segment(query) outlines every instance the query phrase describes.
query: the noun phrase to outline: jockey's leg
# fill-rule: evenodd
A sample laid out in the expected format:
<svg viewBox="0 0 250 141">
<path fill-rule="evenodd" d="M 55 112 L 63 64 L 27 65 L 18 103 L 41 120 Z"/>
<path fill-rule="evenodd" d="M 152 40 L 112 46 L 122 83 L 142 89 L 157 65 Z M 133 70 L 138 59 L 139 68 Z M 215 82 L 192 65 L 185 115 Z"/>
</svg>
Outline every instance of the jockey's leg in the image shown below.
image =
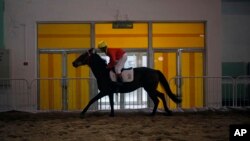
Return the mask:
<svg viewBox="0 0 250 141">
<path fill-rule="evenodd" d="M 117 82 L 120 83 L 124 82 L 123 81 L 122 78 L 121 71 L 124 66 L 125 63 L 127 59 L 127 57 L 126 52 L 119 61 L 118 59 L 117 65 L 116 63 L 115 68 L 115 70 L 117 78 Z"/>
</svg>

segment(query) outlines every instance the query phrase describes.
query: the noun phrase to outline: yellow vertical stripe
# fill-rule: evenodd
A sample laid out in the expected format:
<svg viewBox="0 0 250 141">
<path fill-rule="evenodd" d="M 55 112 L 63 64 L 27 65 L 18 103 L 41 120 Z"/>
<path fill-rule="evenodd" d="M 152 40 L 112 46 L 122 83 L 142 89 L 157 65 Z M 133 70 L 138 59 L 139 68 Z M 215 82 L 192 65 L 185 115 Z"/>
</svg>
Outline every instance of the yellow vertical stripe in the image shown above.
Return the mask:
<svg viewBox="0 0 250 141">
<path fill-rule="evenodd" d="M 176 76 L 176 53 L 168 53 L 168 66 L 162 66 L 165 67 L 168 69 L 168 77 L 167 79 L 169 80 L 174 77 Z M 169 81 L 171 89 L 173 92 L 173 93 L 177 94 L 176 91 L 177 93 L 177 88 L 175 84 L 175 82 L 173 79 L 170 83 Z M 171 100 L 168 101 L 168 102 L 170 106 L 170 108 L 176 108 L 176 104 Z"/>
<path fill-rule="evenodd" d="M 163 65 L 164 59 L 163 61 L 164 57 L 163 59 L 163 53 L 155 53 L 154 58 L 154 60 L 155 68 L 162 71 L 164 74 L 163 69 Z M 162 86 L 160 85 L 159 84 L 157 90 L 161 92 L 164 92 Z M 163 105 L 161 100 L 158 107 L 161 109 L 163 108 Z"/>
<path fill-rule="evenodd" d="M 190 103 L 190 79 L 183 79 L 182 84 L 182 96 L 183 100 L 182 104 L 183 108 L 185 108 L 189 107 Z M 182 61 L 181 61 L 182 63 L 181 68 L 182 66 L 181 70 L 182 68 L 182 76 L 186 77 L 190 76 L 189 66 L 190 66 L 189 54 L 187 53 L 183 53 L 182 56 Z"/>
<path fill-rule="evenodd" d="M 68 61 L 67 65 L 68 69 L 68 77 L 79 78 L 84 78 L 82 79 L 72 79 L 70 84 L 69 82 L 69 84 L 68 89 L 71 91 L 68 91 L 68 99 L 69 103 L 68 108 L 70 110 L 80 110 L 88 103 L 89 99 L 89 88 L 90 82 L 87 78 L 89 77 L 89 70 L 88 66 L 83 66 L 76 68 L 75 69 L 72 65 L 73 60 L 74 60 L 80 55 L 78 54 L 68 54 Z"/>
<path fill-rule="evenodd" d="M 190 107 L 195 107 L 195 79 L 191 78 L 189 84 L 190 82 L 190 90 L 189 88 L 190 92 Z M 189 69 L 190 73 L 189 71 L 190 76 L 195 76 L 195 67 L 194 56 L 195 58 L 194 53 L 189 53 L 189 57 L 190 63 Z"/>
<path fill-rule="evenodd" d="M 169 66 L 168 61 L 169 61 L 168 57 L 168 53 L 164 53 L 163 56 L 163 63 L 165 66 Z M 168 78 L 168 74 L 170 74 L 168 72 L 169 68 L 167 67 L 163 67 L 163 72 L 165 77 Z"/>
<path fill-rule="evenodd" d="M 54 104 L 54 109 L 59 110 L 63 109 L 62 108 L 62 90 L 66 90 L 64 89 L 63 89 L 61 80 L 56 80 L 58 81 L 54 81 L 54 100 L 53 98 Z M 53 66 L 54 66 L 53 71 L 53 75 L 52 79 L 53 77 L 56 78 L 61 78 L 62 76 L 62 71 L 63 67 L 62 62 L 62 54 L 53 54 L 53 60 L 50 61 L 53 61 Z"/>
<path fill-rule="evenodd" d="M 77 109 L 81 109 L 82 107 L 81 108 L 81 104 L 82 94 L 81 96 L 82 91 L 81 88 L 82 90 L 81 83 L 82 85 L 81 80 L 79 80 L 76 84 L 76 107 Z M 81 68 L 77 68 L 76 70 L 75 68 L 76 73 L 76 77 L 79 78 L 81 77 Z"/>
<path fill-rule="evenodd" d="M 195 90 L 196 94 L 196 103 L 197 107 L 202 107 L 203 105 L 203 97 L 204 93 L 203 88 L 203 79 L 197 79 L 195 85 L 196 83 L 196 92 Z M 196 67 L 195 72 L 196 76 L 203 76 L 203 57 L 202 53 L 195 53 L 195 62 L 196 66 L 195 69 Z"/>
<path fill-rule="evenodd" d="M 38 25 L 38 48 L 41 49 L 45 48 L 56 49 L 61 49 L 84 48 L 90 48 L 91 40 L 91 32 L 90 24 L 80 23 L 73 24 L 69 23 L 51 23 L 47 24 L 43 23 Z M 67 54 L 67 66 L 62 66 L 62 54 L 41 54 L 40 57 L 40 78 L 62 78 L 62 67 L 67 67 L 67 77 L 89 77 L 89 69 L 86 69 L 86 67 L 81 67 L 77 69 L 72 67 L 72 61 L 79 56 L 75 54 Z M 61 80 L 44 80 L 40 85 L 40 108 L 46 110 L 50 109 L 57 110 L 62 110 L 62 91 L 65 90 L 62 86 Z M 72 80 L 68 84 L 67 94 L 68 106 L 68 110 L 77 110 L 82 109 L 83 105 L 86 105 L 88 101 L 89 89 L 89 80 Z"/>
<path fill-rule="evenodd" d="M 40 108 L 41 110 L 48 109 L 49 102 L 48 98 L 49 100 L 48 87 L 49 85 L 43 81 L 40 81 L 40 95 L 39 93 L 40 97 Z M 49 62 L 48 59 L 48 54 L 41 54 L 39 55 L 40 57 L 40 78 L 47 78 L 48 76 L 48 68 L 47 70 L 48 62 Z"/>
<path fill-rule="evenodd" d="M 49 109 L 54 109 L 54 82 L 52 81 L 48 81 L 48 85 L 49 89 L 48 88 L 49 102 Z M 48 57 L 48 62 L 49 60 L 48 65 L 48 69 L 47 67 L 49 74 L 48 72 L 48 77 L 51 78 L 55 77 L 54 76 L 54 58 L 53 54 L 49 54 Z"/>
<path fill-rule="evenodd" d="M 189 47 L 196 48 L 204 48 L 205 44 L 205 28 L 204 23 L 153 23 L 153 29 L 152 33 L 153 38 L 152 40 L 153 44 L 153 48 L 191 48 Z M 202 53 L 187 53 L 183 52 L 181 60 L 182 64 L 181 65 L 182 73 L 181 75 L 188 78 L 183 79 L 182 86 L 182 108 L 198 107 L 203 105 L 203 81 L 201 81 L 196 78 L 189 78 L 191 76 L 203 76 L 203 60 Z M 164 71 L 165 76 L 171 78 L 176 76 L 176 53 L 163 53 L 164 59 L 163 63 L 155 64 L 155 68 L 159 68 L 160 70 Z M 177 88 L 175 84 L 171 81 L 171 88 L 175 93 Z M 170 102 L 170 108 L 174 108 L 175 104 L 168 99 L 168 102 Z M 155 61 L 160 53 L 156 53 L 154 57 Z M 168 60 L 167 62 L 165 61 L 166 57 Z"/>
<path fill-rule="evenodd" d="M 176 54 L 174 53 L 155 53 L 154 56 L 154 68 L 159 70 L 162 71 L 167 80 L 176 76 Z M 176 108 L 176 104 L 170 100 L 168 96 L 165 95 L 169 108 Z M 173 91 L 175 94 L 176 90 L 176 86 L 174 85 L 174 81 L 169 82 L 172 92 Z M 164 93 L 166 93 L 163 88 L 159 85 L 160 86 L 156 89 Z M 159 108 L 163 108 L 162 102 L 160 100 Z"/>
</svg>

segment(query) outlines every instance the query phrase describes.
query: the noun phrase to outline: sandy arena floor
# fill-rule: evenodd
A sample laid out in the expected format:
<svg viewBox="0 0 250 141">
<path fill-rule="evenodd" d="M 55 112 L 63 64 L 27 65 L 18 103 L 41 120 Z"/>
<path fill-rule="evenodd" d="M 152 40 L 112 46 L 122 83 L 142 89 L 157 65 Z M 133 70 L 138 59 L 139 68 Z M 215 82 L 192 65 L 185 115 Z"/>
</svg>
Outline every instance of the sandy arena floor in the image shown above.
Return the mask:
<svg viewBox="0 0 250 141">
<path fill-rule="evenodd" d="M 173 113 L 173 116 L 165 116 L 161 113 L 157 113 L 157 115 L 153 117 L 149 116 L 149 111 L 143 111 L 137 111 L 129 112 L 119 111 L 115 111 L 116 117 L 109 117 L 109 111 L 99 112 L 101 111 L 93 112 L 87 112 L 87 113 L 84 119 L 79 118 L 79 113 L 58 112 L 50 113 L 33 113 L 15 112 L 16 111 L 0 113 L 0 141 L 77 141 L 152 141 L 219 141 L 227 141 L 229 138 L 229 124 L 250 124 L 250 111 L 248 110 L 213 111 L 197 112 L 177 112 Z"/>
</svg>

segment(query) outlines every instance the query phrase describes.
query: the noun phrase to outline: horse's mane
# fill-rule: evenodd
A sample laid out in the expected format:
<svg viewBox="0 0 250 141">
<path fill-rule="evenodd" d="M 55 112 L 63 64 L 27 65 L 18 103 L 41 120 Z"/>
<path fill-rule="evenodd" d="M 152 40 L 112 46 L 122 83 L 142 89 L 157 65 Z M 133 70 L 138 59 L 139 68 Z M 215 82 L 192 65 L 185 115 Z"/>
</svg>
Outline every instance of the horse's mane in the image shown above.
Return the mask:
<svg viewBox="0 0 250 141">
<path fill-rule="evenodd" d="M 107 68 L 107 63 L 105 59 L 104 61 L 104 59 L 99 56 L 101 55 L 99 55 L 95 53 L 94 55 L 93 53 L 93 58 L 94 56 L 95 60 L 98 60 L 96 62 L 97 64 L 96 65 L 101 68 Z"/>
</svg>

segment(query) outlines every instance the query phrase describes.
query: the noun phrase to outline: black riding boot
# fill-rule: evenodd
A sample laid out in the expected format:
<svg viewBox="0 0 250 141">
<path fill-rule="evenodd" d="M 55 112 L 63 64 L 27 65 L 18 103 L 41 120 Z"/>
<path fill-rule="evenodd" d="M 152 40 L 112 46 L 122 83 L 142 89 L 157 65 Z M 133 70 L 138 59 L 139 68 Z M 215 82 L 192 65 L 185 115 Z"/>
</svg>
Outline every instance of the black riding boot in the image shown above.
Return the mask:
<svg viewBox="0 0 250 141">
<path fill-rule="evenodd" d="M 113 83 L 116 83 L 113 85 L 116 85 L 116 89 L 115 92 L 118 93 L 120 89 L 120 88 L 122 85 L 122 78 L 121 74 L 116 74 L 117 81 Z"/>
<path fill-rule="evenodd" d="M 123 81 L 122 75 L 121 74 L 117 74 L 117 82 L 122 83 Z"/>
<path fill-rule="evenodd" d="M 116 74 L 117 80 L 117 82 L 116 82 L 119 87 L 123 85 L 123 81 L 122 76 L 121 74 Z"/>
<path fill-rule="evenodd" d="M 121 83 L 122 85 L 123 82 L 122 75 L 120 74 L 115 75 L 117 76 L 117 83 Z"/>
</svg>

